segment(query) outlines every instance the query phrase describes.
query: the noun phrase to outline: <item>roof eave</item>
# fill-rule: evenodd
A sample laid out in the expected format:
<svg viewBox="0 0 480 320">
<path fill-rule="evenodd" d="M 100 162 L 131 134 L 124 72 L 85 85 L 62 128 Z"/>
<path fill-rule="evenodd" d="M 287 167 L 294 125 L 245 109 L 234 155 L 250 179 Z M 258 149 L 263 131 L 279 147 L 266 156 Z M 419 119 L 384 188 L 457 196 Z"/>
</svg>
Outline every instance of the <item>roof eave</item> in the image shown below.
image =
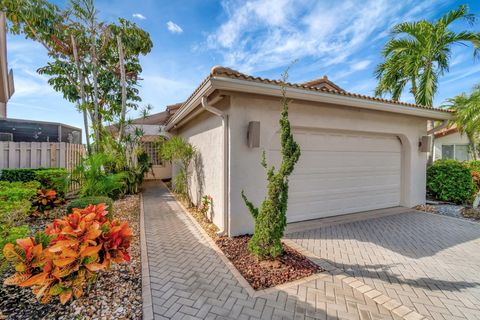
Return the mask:
<svg viewBox="0 0 480 320">
<path fill-rule="evenodd" d="M 201 102 L 202 96 L 209 96 L 214 90 L 212 83 L 210 78 L 205 81 L 202 84 L 196 91 L 178 110 L 168 121 L 165 126 L 165 131 L 169 131 L 178 123 L 191 113 L 190 112 L 196 108 Z"/>
<path fill-rule="evenodd" d="M 373 110 L 423 117 L 432 120 L 450 120 L 453 114 L 442 111 L 423 108 L 399 105 L 394 103 L 383 102 L 351 97 L 338 94 L 288 87 L 287 90 L 287 97 L 294 99 L 321 102 Z M 260 94 L 274 96 L 281 96 L 280 85 L 263 83 L 245 80 L 215 76 L 211 78 L 212 86 L 216 89 Z"/>
</svg>

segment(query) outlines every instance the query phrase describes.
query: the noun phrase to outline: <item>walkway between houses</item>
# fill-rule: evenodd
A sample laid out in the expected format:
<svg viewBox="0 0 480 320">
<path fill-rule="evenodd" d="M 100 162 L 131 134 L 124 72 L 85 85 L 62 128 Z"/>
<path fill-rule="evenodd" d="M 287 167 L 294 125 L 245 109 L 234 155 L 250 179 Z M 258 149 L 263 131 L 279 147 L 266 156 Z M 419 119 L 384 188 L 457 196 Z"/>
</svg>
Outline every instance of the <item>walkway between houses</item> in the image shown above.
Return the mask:
<svg viewBox="0 0 480 320">
<path fill-rule="evenodd" d="M 283 289 L 279 289 L 259 297 L 251 297 L 196 226 L 187 216 L 163 184 L 156 182 L 146 182 L 143 195 L 146 244 L 148 258 L 153 314 L 155 319 L 396 319 L 389 311 L 330 274 L 326 272 L 319 278 Z"/>
</svg>

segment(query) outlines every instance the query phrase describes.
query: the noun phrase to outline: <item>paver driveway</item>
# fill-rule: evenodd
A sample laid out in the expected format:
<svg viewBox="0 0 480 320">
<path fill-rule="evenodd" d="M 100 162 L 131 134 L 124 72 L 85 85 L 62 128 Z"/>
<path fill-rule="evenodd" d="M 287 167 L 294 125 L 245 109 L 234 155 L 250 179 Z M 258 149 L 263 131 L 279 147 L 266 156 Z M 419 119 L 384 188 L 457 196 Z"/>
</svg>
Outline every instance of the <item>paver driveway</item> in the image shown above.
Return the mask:
<svg viewBox="0 0 480 320">
<path fill-rule="evenodd" d="M 287 237 L 311 252 L 389 296 L 414 309 L 419 313 L 429 318 L 436 319 L 480 319 L 480 225 L 462 220 L 436 215 L 413 211 L 405 213 L 360 221 L 321 227 L 308 231 L 289 234 Z"/>
<path fill-rule="evenodd" d="M 343 282 L 339 276 L 324 272 L 319 278 L 259 296 L 250 296 L 245 288 L 237 279 L 206 238 L 185 214 L 163 184 L 149 182 L 143 195 L 144 209 L 144 223 L 150 280 L 144 288 L 144 294 L 151 295 L 151 305 L 144 299 L 144 310 L 151 312 L 152 307 L 154 319 L 390 319 L 394 318 L 390 311 Z"/>
</svg>

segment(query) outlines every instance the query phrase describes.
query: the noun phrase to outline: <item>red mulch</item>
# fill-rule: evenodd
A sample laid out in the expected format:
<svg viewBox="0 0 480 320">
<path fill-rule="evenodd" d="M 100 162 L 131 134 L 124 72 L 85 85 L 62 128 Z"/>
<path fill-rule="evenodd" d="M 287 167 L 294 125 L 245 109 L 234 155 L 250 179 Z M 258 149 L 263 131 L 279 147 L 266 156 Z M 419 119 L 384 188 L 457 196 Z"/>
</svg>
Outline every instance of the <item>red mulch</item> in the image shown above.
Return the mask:
<svg viewBox="0 0 480 320">
<path fill-rule="evenodd" d="M 283 244 L 284 253 L 274 261 L 260 261 L 248 251 L 248 242 L 252 236 L 246 235 L 232 238 L 222 237 L 215 239 L 216 243 L 223 252 L 255 290 L 259 290 L 264 289 L 288 282 L 300 279 L 314 274 L 323 270 L 306 258 L 294 250 Z"/>
</svg>

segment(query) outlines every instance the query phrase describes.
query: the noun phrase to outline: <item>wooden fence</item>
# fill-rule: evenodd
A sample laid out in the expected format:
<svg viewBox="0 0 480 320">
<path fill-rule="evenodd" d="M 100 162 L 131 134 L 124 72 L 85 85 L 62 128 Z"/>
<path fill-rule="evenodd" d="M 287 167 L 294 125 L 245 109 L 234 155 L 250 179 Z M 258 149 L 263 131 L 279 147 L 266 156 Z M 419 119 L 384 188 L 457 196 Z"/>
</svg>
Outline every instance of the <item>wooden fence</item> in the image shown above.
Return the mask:
<svg viewBox="0 0 480 320">
<path fill-rule="evenodd" d="M 0 142 L 0 169 L 11 168 L 61 168 L 72 169 L 80 163 L 84 153 L 84 149 L 83 145 L 77 144 L 73 144 L 62 142 L 58 143 L 42 142 Z"/>
<path fill-rule="evenodd" d="M 62 142 L 53 143 L 47 142 L 0 142 L 0 169 L 15 168 L 66 168 L 71 174 L 76 166 L 80 164 L 85 152 L 84 146 L 80 144 L 73 144 Z M 74 191 L 79 188 L 79 184 L 71 182 L 70 191 Z"/>
</svg>

